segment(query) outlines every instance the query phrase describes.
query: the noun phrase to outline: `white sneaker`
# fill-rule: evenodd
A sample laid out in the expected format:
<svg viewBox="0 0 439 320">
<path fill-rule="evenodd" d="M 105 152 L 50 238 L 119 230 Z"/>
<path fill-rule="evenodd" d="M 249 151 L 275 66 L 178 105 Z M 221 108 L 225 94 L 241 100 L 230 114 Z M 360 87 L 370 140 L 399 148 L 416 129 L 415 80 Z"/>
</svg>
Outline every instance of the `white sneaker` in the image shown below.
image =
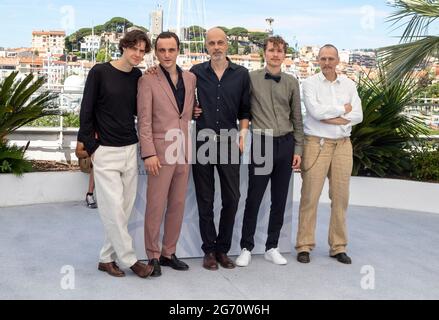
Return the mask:
<svg viewBox="0 0 439 320">
<path fill-rule="evenodd" d="M 287 260 L 279 253 L 279 249 L 277 248 L 273 248 L 265 252 L 264 256 L 266 260 L 273 262 L 274 264 L 281 265 L 285 265 L 287 264 Z"/>
<path fill-rule="evenodd" d="M 245 248 L 243 248 L 240 255 L 237 257 L 236 261 L 236 265 L 240 267 L 247 267 L 251 261 L 251 252 L 249 251 Z"/>
</svg>

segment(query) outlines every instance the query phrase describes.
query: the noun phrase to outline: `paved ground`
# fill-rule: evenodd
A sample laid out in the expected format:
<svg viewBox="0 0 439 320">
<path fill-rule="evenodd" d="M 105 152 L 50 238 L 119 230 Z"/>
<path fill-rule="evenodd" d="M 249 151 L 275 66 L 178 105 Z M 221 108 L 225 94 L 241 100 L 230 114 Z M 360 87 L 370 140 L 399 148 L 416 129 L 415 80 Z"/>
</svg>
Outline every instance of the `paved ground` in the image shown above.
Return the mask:
<svg viewBox="0 0 439 320">
<path fill-rule="evenodd" d="M 110 277 L 96 269 L 97 257 L 102 241 L 102 228 L 97 212 L 86 208 L 80 203 L 64 203 L 0 209 L 0 299 L 206 299 L 211 300 L 233 299 L 280 300 L 305 299 L 439 299 L 439 215 L 380 208 L 351 207 L 349 214 L 350 245 L 349 251 L 354 263 L 350 265 L 343 265 L 328 257 L 326 241 L 329 205 L 321 205 L 318 223 L 317 237 L 318 245 L 312 256 L 311 264 L 303 265 L 295 261 L 295 254 L 288 254 L 288 266 L 276 266 L 264 260 L 263 256 L 254 256 L 250 267 L 230 270 L 221 269 L 217 272 L 204 270 L 201 266 L 201 259 L 185 259 L 190 266 L 189 272 L 180 272 L 163 267 L 163 277 L 143 280 L 137 277 L 127 270 L 127 277 L 119 279 Z M 74 269 L 74 290 L 64 290 L 62 286 L 66 286 Z M 362 289 L 361 283 L 375 286 L 373 290 Z M 297 227 L 296 220 L 293 225 L 294 234 Z"/>
</svg>

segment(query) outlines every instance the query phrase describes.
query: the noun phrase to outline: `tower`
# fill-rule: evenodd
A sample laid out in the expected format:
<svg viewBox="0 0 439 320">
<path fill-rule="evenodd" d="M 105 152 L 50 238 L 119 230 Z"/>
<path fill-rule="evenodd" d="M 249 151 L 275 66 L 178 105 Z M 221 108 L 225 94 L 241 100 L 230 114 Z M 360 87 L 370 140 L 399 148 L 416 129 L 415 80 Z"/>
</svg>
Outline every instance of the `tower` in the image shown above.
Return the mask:
<svg viewBox="0 0 439 320">
<path fill-rule="evenodd" d="M 267 25 L 267 30 L 266 30 L 269 35 L 272 36 L 273 34 L 273 28 L 272 26 L 274 22 L 274 19 L 272 18 L 268 18 L 264 20 L 266 21 L 268 26 Z"/>
<path fill-rule="evenodd" d="M 158 5 L 156 10 L 155 10 L 150 13 L 150 30 L 151 38 L 155 39 L 163 30 L 163 10 L 161 6 L 162 5 Z"/>
</svg>

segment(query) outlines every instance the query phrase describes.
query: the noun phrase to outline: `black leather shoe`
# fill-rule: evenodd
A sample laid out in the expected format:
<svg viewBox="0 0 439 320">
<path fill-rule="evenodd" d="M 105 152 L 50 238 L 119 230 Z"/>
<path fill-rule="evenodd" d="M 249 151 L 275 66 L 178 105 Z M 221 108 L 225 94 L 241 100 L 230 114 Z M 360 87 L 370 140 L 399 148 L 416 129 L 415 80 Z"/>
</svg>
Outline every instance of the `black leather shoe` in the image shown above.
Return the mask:
<svg viewBox="0 0 439 320">
<path fill-rule="evenodd" d="M 175 254 L 173 254 L 172 253 L 171 258 L 163 257 L 165 256 L 160 256 L 159 262 L 161 266 L 168 266 L 176 270 L 183 271 L 185 271 L 189 269 L 189 266 L 185 263 L 177 258 Z"/>
<path fill-rule="evenodd" d="M 351 264 L 352 262 L 350 257 L 345 253 L 340 253 L 330 257 L 335 258 L 336 258 L 338 262 L 345 264 Z"/>
<path fill-rule="evenodd" d="M 148 262 L 148 266 L 149 265 L 153 266 L 153 271 L 150 276 L 153 277 L 158 277 L 162 275 L 161 270 L 160 264 L 158 260 L 159 259 L 152 259 Z"/>
<path fill-rule="evenodd" d="M 310 263 L 310 257 L 309 252 L 302 252 L 298 253 L 297 257 L 297 261 L 301 263 Z"/>
</svg>

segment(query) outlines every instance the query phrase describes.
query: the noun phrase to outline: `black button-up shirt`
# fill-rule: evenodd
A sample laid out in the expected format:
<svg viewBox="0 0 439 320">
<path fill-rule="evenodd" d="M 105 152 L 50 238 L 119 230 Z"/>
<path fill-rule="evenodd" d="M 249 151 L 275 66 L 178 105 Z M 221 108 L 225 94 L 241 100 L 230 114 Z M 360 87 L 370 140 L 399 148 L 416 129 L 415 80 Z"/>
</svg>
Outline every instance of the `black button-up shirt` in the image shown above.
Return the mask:
<svg viewBox="0 0 439 320">
<path fill-rule="evenodd" d="M 172 80 L 168 71 L 160 65 L 160 67 L 165 75 L 174 94 L 180 113 L 180 114 L 183 113 L 185 97 L 185 88 L 183 79 L 182 74 L 182 70 L 179 66 L 175 66 L 177 67 L 178 77 L 177 87 L 176 88 Z"/>
<path fill-rule="evenodd" d="M 194 66 L 189 70 L 197 76 L 197 95 L 199 104 L 203 111 L 201 115 L 196 121 L 197 130 L 208 129 L 212 129 L 219 135 L 221 129 L 237 129 L 237 120 L 250 119 L 250 80 L 248 70 L 241 66 L 234 64 L 229 59 L 229 65 L 220 81 L 211 66 L 210 61 Z"/>
</svg>

